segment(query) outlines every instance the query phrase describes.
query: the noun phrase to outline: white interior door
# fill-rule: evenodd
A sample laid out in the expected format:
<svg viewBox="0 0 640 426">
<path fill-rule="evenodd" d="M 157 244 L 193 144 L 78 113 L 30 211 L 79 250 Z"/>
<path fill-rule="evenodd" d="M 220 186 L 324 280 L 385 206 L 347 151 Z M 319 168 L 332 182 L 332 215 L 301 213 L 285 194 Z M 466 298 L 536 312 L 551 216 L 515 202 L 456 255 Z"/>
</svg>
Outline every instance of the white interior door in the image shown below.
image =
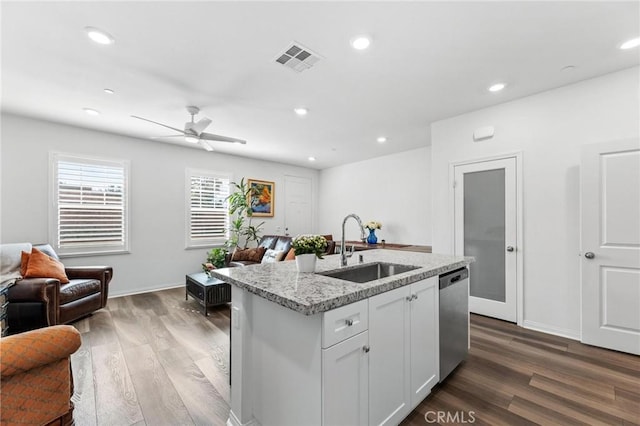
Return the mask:
<svg viewBox="0 0 640 426">
<path fill-rule="evenodd" d="M 454 166 L 454 243 L 456 255 L 474 256 L 477 261 L 470 265 L 470 291 L 469 308 L 471 312 L 513 322 L 517 322 L 517 227 L 517 210 L 516 157 L 504 158 Z"/>
<path fill-rule="evenodd" d="M 585 343 L 640 355 L 640 141 L 635 139 L 584 146 L 582 156 L 581 185 L 581 242 L 582 264 L 581 339 Z"/>
<path fill-rule="evenodd" d="M 285 235 L 295 236 L 301 234 L 308 234 L 313 232 L 312 203 L 312 184 L 310 178 L 291 176 L 285 176 Z"/>
</svg>

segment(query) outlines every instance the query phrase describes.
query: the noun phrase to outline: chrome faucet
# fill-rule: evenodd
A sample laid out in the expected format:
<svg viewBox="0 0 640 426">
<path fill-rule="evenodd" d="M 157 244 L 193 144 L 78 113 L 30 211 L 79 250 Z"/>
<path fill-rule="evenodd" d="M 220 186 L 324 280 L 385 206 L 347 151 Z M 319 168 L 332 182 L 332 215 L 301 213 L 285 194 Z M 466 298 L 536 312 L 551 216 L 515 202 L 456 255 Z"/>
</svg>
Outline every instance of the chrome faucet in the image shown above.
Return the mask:
<svg viewBox="0 0 640 426">
<path fill-rule="evenodd" d="M 348 254 L 346 253 L 345 244 L 345 225 L 348 218 L 354 218 L 357 222 L 361 232 L 361 240 L 365 240 L 365 234 L 363 225 L 359 216 L 355 214 L 348 214 L 344 219 L 342 223 L 342 233 L 340 247 L 340 266 L 347 266 L 347 259 L 353 255 L 354 248 L 352 245 L 352 251 Z"/>
</svg>

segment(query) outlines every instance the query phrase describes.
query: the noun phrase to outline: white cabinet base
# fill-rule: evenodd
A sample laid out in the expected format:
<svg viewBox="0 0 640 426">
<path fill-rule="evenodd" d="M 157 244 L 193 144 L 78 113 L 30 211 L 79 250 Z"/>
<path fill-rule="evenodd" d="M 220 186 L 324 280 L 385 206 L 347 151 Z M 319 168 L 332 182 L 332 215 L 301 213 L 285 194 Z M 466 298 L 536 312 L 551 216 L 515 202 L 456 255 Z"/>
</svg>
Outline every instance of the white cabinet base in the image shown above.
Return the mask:
<svg viewBox="0 0 640 426">
<path fill-rule="evenodd" d="M 438 277 L 433 277 L 321 314 L 306 316 L 236 287 L 232 286 L 231 355 L 231 410 L 227 426 L 295 426 L 397 424 L 427 395 L 438 380 Z"/>
</svg>

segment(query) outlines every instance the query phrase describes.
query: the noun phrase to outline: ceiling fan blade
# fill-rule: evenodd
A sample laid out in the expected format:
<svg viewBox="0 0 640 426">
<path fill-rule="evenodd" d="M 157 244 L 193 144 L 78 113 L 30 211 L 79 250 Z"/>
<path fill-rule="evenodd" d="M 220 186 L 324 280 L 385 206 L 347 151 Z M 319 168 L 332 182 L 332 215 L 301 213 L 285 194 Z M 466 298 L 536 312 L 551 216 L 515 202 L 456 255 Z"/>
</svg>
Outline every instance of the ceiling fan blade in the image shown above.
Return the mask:
<svg viewBox="0 0 640 426">
<path fill-rule="evenodd" d="M 176 128 L 157 122 L 144 118 L 137 116 L 133 115 L 130 117 L 134 118 L 149 122 L 165 127 L 178 132 L 184 135 L 184 130 Z"/>
<path fill-rule="evenodd" d="M 210 152 L 214 150 L 213 148 L 206 140 L 200 139 L 198 143 L 207 151 Z"/>
<path fill-rule="evenodd" d="M 191 129 L 195 131 L 195 132 L 199 134 L 206 128 L 211 124 L 212 120 L 211 120 L 207 118 L 203 118 L 191 126 Z"/>
<path fill-rule="evenodd" d="M 244 140 L 218 135 L 207 133 L 202 133 L 198 136 L 202 139 L 213 141 L 225 142 L 242 144 L 246 144 L 246 141 Z"/>
</svg>

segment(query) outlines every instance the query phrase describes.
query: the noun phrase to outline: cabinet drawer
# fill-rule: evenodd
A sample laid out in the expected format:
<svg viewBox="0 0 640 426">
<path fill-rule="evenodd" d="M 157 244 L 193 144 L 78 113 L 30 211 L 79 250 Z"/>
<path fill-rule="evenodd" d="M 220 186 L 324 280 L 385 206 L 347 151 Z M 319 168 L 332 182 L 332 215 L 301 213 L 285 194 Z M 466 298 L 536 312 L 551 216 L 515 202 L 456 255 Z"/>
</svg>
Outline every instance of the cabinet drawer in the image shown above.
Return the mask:
<svg viewBox="0 0 640 426">
<path fill-rule="evenodd" d="M 328 311 L 323 314 L 322 348 L 327 348 L 348 338 L 368 329 L 368 300 L 363 300 Z"/>
</svg>

